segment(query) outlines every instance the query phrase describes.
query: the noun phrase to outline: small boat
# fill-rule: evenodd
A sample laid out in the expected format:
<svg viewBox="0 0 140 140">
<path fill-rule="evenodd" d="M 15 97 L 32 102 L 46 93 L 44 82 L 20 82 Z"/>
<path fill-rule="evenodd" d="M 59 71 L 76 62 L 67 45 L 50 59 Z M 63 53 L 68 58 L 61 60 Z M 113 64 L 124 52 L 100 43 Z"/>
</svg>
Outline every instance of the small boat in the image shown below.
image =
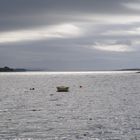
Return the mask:
<svg viewBox="0 0 140 140">
<path fill-rule="evenodd" d="M 58 87 L 57 88 L 57 92 L 68 92 L 69 91 L 69 87 L 64 86 L 60 86 Z"/>
</svg>

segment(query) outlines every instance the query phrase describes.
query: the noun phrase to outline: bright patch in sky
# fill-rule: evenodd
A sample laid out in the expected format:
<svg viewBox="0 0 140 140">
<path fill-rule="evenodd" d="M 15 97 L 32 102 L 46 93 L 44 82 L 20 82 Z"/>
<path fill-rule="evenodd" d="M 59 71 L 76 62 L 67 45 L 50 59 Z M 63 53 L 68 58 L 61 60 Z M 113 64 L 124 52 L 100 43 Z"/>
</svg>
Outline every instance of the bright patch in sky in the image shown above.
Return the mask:
<svg viewBox="0 0 140 140">
<path fill-rule="evenodd" d="M 117 52 L 128 52 L 133 51 L 132 48 L 131 49 L 128 45 L 122 44 L 107 44 L 103 43 L 105 44 L 98 43 L 92 47 L 96 48 L 95 49 L 103 51 Z"/>
<path fill-rule="evenodd" d="M 130 3 L 125 3 L 122 5 L 129 9 L 138 10 L 140 10 L 140 3 L 136 3 L 134 2 L 132 3 L 128 2 Z"/>
<path fill-rule="evenodd" d="M 82 34 L 80 29 L 75 25 L 71 24 L 60 24 L 62 25 L 58 25 L 46 27 L 36 29 L 24 30 L 12 31 L 8 32 L 0 33 L 0 43 L 17 42 L 31 40 L 44 40 L 56 38 L 72 38 L 80 36 Z"/>
<path fill-rule="evenodd" d="M 103 24 L 101 25 L 106 24 L 129 24 L 137 22 L 140 22 L 140 20 L 139 15 L 135 15 L 131 14 L 127 15 L 114 15 L 116 16 L 109 14 L 110 15 L 106 14 L 90 14 L 83 16 L 84 18 L 90 21 L 93 21 L 94 23 Z"/>
<path fill-rule="evenodd" d="M 124 29 L 120 30 L 117 30 L 107 31 L 101 34 L 102 35 L 108 35 L 112 36 L 119 35 L 120 36 L 125 35 L 123 36 L 130 35 L 140 35 L 140 28 L 138 27 L 139 28 L 135 28 L 127 30 L 122 30 Z"/>
</svg>

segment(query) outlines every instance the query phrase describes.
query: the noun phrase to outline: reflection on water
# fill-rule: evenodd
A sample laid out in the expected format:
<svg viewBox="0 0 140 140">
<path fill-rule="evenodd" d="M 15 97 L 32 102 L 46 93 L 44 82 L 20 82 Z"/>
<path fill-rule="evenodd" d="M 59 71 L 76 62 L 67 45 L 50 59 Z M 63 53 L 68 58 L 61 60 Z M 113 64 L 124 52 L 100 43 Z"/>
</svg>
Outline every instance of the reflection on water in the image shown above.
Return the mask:
<svg viewBox="0 0 140 140">
<path fill-rule="evenodd" d="M 0 139 L 5 140 L 83 140 L 139 140 L 140 138 L 140 75 L 132 72 L 109 72 L 103 73 L 96 72 L 70 73 L 48 73 L 44 72 L 35 73 L 27 72 L 25 73 L 1 73 L 0 76 Z M 56 91 L 56 87 L 62 85 L 70 87 L 70 91 L 65 93 L 65 92 L 60 93 Z"/>
</svg>

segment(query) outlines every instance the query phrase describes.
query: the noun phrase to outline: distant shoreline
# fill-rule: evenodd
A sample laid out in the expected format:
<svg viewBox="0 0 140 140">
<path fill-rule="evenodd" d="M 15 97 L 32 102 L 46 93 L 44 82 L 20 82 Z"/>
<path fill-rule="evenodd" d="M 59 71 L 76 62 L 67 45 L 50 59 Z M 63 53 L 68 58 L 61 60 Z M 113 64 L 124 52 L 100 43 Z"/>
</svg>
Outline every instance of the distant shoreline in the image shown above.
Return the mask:
<svg viewBox="0 0 140 140">
<path fill-rule="evenodd" d="M 0 68 L 0 72 L 55 72 L 53 73 L 57 72 L 61 72 L 59 73 L 64 72 L 64 73 L 67 72 L 106 72 L 121 71 L 131 71 L 138 72 L 139 74 L 140 70 L 139 68 L 136 68 L 132 69 L 134 68 L 130 69 L 124 69 L 110 70 L 93 70 L 85 71 L 81 70 L 77 71 L 78 70 L 74 71 L 75 70 L 70 71 L 66 70 L 67 71 L 63 71 L 57 70 L 59 71 L 53 70 L 32 70 L 21 68 L 11 68 L 6 66 L 2 68 Z"/>
<path fill-rule="evenodd" d="M 0 72 L 26 72 L 28 70 L 24 69 L 20 69 L 18 68 L 16 69 L 5 66 L 6 67 L 0 68 Z"/>
</svg>

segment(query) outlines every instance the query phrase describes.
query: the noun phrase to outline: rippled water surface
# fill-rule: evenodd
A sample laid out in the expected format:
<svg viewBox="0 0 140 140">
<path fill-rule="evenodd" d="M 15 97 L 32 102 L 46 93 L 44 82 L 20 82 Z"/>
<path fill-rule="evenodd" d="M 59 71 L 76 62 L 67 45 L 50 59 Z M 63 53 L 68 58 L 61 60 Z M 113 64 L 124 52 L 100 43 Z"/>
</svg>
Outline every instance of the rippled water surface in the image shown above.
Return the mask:
<svg viewBox="0 0 140 140">
<path fill-rule="evenodd" d="M 140 140 L 140 74 L 136 73 L 115 72 L 89 73 L 40 73 L 27 73 L 0 73 L 0 140 Z M 56 92 L 56 86 L 70 86 L 70 92 Z"/>
</svg>

